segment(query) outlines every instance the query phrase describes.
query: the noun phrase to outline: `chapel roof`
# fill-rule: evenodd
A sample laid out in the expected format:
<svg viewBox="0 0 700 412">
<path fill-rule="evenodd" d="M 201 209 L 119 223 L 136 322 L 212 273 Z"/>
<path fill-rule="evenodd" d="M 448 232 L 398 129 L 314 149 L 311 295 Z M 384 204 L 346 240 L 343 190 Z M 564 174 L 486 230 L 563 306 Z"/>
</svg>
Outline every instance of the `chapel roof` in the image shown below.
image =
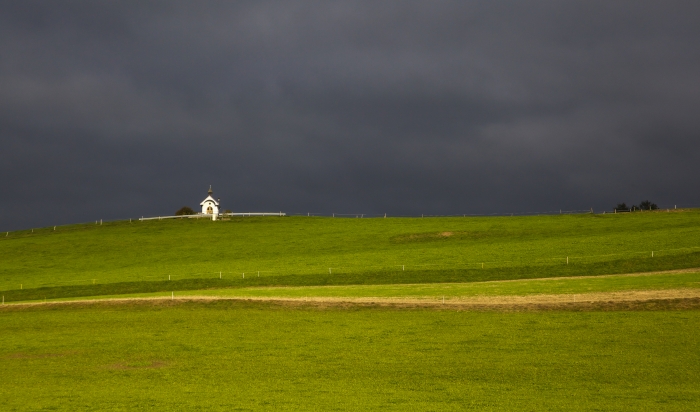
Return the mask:
<svg viewBox="0 0 700 412">
<path fill-rule="evenodd" d="M 206 202 L 210 201 L 215 204 L 214 205 L 218 206 L 219 204 L 219 202 L 212 197 L 211 196 L 207 196 L 200 204 L 200 205 L 204 205 L 205 203 Z"/>
<path fill-rule="evenodd" d="M 208 195 L 200 204 L 200 205 L 204 205 L 205 203 L 209 201 L 213 203 L 214 205 L 219 206 L 219 202 L 212 197 L 213 191 L 211 185 L 208 191 Z"/>
</svg>

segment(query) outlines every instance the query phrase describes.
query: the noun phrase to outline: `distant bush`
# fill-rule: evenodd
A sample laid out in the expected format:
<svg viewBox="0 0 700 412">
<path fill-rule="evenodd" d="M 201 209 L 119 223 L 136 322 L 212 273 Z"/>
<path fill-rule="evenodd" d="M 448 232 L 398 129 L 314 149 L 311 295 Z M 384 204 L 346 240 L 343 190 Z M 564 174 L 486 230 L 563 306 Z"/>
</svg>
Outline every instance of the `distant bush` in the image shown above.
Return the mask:
<svg viewBox="0 0 700 412">
<path fill-rule="evenodd" d="M 175 213 L 176 216 L 187 215 L 193 215 L 195 214 L 194 210 L 189 207 L 185 206 L 181 208 Z"/>
<path fill-rule="evenodd" d="M 618 212 L 623 211 L 631 211 L 650 210 L 654 210 L 659 209 L 657 205 L 646 200 L 642 202 L 638 205 L 639 206 L 635 205 L 627 206 L 626 203 L 619 203 L 615 208 Z"/>
<path fill-rule="evenodd" d="M 658 206 L 655 204 L 647 200 L 640 202 L 639 209 L 644 210 L 654 210 L 658 209 Z"/>
</svg>

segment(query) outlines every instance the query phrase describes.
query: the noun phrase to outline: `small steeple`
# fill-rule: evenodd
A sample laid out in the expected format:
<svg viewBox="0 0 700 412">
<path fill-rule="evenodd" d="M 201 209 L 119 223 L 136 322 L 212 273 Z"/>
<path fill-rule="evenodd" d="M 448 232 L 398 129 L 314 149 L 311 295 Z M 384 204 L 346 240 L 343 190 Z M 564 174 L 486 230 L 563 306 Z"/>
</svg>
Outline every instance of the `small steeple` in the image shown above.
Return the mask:
<svg viewBox="0 0 700 412">
<path fill-rule="evenodd" d="M 213 192 L 211 185 L 210 186 L 210 187 L 208 191 L 208 193 L 210 196 L 214 193 Z"/>
</svg>

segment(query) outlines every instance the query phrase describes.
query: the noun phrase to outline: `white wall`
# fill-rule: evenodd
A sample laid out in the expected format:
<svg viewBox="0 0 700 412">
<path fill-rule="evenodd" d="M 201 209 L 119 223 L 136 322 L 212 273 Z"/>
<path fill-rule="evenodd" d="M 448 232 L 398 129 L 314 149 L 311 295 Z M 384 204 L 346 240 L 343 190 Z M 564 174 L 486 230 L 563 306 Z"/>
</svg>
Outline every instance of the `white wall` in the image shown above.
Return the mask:
<svg viewBox="0 0 700 412">
<path fill-rule="evenodd" d="M 214 203 L 210 201 L 206 201 L 202 206 L 202 212 L 203 214 L 207 214 L 207 209 L 210 207 L 212 207 L 214 216 L 219 214 L 219 208 Z"/>
</svg>

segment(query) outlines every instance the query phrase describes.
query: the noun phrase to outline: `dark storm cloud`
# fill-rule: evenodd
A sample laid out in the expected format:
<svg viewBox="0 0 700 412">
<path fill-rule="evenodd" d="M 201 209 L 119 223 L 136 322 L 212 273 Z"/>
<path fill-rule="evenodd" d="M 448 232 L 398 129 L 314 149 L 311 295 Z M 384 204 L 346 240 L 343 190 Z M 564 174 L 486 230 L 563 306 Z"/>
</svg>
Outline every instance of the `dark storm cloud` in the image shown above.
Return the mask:
<svg viewBox="0 0 700 412">
<path fill-rule="evenodd" d="M 696 181 L 700 169 L 698 104 L 700 100 L 700 30 L 695 22 L 700 7 L 691 2 L 468 2 L 464 1 L 402 2 L 257 1 L 245 2 L 22 2 L 0 5 L 0 138 L 3 156 L 0 187 L 1 227 L 8 229 L 105 218 L 169 214 L 183 205 L 196 206 L 210 183 L 229 209 L 412 214 L 480 213 L 566 209 L 609 208 L 621 201 L 632 203 L 648 198 L 660 204 L 700 204 Z"/>
</svg>

